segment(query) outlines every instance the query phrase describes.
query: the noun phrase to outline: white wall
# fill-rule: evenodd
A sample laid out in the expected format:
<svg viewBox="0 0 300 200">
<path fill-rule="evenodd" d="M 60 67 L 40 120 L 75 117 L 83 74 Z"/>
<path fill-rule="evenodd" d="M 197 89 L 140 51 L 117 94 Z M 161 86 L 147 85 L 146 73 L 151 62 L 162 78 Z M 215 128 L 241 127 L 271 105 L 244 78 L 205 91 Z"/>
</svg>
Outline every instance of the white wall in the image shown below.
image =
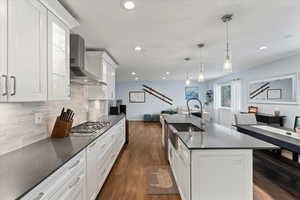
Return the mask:
<svg viewBox="0 0 300 200">
<path fill-rule="evenodd" d="M 142 81 L 121 81 L 117 82 L 116 89 L 116 99 L 122 99 L 123 103 L 127 105 L 127 118 L 130 120 L 142 120 L 144 114 L 159 114 L 163 110 L 170 109 L 171 107 L 170 105 L 146 93 L 146 103 L 129 103 L 129 91 L 142 91 L 142 85 L 144 84 L 166 95 L 174 100 L 174 107 L 179 106 L 186 106 L 185 93 L 185 81 L 150 81 L 146 82 Z M 198 82 L 193 82 L 190 86 L 198 86 L 199 88 L 200 99 L 204 101 L 205 99 L 204 94 L 206 91 L 206 84 L 198 84 Z"/>
<path fill-rule="evenodd" d="M 300 73 L 300 55 L 295 55 L 290 57 L 266 64 L 255 67 L 249 70 L 229 75 L 216 80 L 209 81 L 207 84 L 210 89 L 213 89 L 213 85 L 217 83 L 224 83 L 240 77 L 242 85 L 242 100 L 241 104 L 242 108 L 242 111 L 247 111 L 248 105 L 254 105 L 259 107 L 260 112 L 272 114 L 274 110 L 279 109 L 282 115 L 286 115 L 287 117 L 285 122 L 285 126 L 292 128 L 294 125 L 294 120 L 296 115 L 300 116 L 300 105 L 289 105 L 267 104 L 256 104 L 248 103 L 248 85 L 249 81 L 258 80 L 273 77 L 289 74 L 297 72 Z M 219 115 L 219 118 L 221 118 L 222 123 L 228 124 L 228 120 L 232 119 L 228 116 L 228 112 L 224 112 L 227 114 L 223 115 L 223 114 Z M 224 118 L 228 119 L 224 123 Z M 300 92 L 299 89 L 300 87 L 298 87 L 298 93 Z"/>
</svg>

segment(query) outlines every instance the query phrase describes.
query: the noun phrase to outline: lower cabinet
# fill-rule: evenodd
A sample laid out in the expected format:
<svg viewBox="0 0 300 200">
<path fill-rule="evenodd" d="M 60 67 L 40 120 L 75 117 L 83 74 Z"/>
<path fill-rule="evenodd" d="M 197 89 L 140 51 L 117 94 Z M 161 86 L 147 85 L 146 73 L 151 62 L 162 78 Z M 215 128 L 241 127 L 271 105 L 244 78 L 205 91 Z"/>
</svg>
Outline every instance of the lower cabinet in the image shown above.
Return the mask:
<svg viewBox="0 0 300 200">
<path fill-rule="evenodd" d="M 86 155 L 85 150 L 73 158 L 45 180 L 25 196 L 20 199 L 25 200 L 58 200 L 63 199 L 68 200 L 67 196 L 75 191 L 79 191 L 84 200 L 86 195 L 85 191 L 86 187 L 85 186 L 86 162 Z"/>
<path fill-rule="evenodd" d="M 66 163 L 53 174 L 46 179 L 25 196 L 20 199 L 23 200 L 95 200 L 103 185 L 125 142 L 125 119 L 123 119 L 112 127 L 105 133 L 88 146 L 88 147 Z"/>
<path fill-rule="evenodd" d="M 175 178 L 178 189 L 181 196 L 182 200 L 190 200 L 190 183 L 191 177 L 190 158 L 189 151 L 185 148 L 184 143 L 183 145 L 181 141 L 178 141 L 178 146 L 176 150 L 170 141 L 169 142 L 169 160 L 174 177 Z"/>
<path fill-rule="evenodd" d="M 178 142 L 178 146 L 176 150 L 169 140 L 169 146 L 168 153 L 170 165 L 182 200 L 218 200 L 222 199 L 231 200 L 253 200 L 252 169 L 252 150 L 245 149 L 239 150 L 233 150 L 229 149 L 221 150 L 193 150 L 189 151 L 179 139 Z"/>
<path fill-rule="evenodd" d="M 87 148 L 87 191 L 88 189 L 87 196 L 87 200 L 94 200 L 97 196 L 101 189 L 112 167 L 118 156 L 120 151 L 125 143 L 125 120 L 123 119 L 110 129 L 104 135 L 100 137 L 93 143 Z"/>
<path fill-rule="evenodd" d="M 66 200 L 70 199 L 75 200 L 84 200 L 86 199 L 85 190 L 85 173 L 86 172 L 82 171 L 79 173 L 70 179 L 71 180 L 61 187 L 54 195 L 51 199 L 52 200 Z"/>
</svg>

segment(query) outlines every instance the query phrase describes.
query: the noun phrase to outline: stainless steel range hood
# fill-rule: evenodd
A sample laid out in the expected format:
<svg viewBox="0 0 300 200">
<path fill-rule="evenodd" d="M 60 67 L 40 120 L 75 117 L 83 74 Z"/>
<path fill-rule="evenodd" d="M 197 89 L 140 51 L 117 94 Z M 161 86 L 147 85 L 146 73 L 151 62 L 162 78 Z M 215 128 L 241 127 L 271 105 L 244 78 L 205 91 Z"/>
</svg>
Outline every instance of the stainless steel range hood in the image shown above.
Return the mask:
<svg viewBox="0 0 300 200">
<path fill-rule="evenodd" d="M 102 81 L 95 75 L 91 73 L 87 70 L 87 68 L 85 60 L 86 59 L 85 52 L 85 44 L 84 40 L 80 35 L 76 34 L 71 34 L 70 41 L 70 68 L 71 82 L 73 82 L 86 85 L 107 85 L 106 83 Z"/>
</svg>

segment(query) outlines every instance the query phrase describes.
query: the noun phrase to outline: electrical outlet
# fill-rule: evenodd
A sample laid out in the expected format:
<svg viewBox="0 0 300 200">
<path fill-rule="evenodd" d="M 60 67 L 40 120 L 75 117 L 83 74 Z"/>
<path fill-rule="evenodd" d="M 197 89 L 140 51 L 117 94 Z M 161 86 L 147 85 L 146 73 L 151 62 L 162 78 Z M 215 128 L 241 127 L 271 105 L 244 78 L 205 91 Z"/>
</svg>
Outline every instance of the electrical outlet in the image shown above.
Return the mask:
<svg viewBox="0 0 300 200">
<path fill-rule="evenodd" d="M 41 124 L 43 119 L 43 114 L 41 113 L 35 113 L 35 124 Z"/>
</svg>

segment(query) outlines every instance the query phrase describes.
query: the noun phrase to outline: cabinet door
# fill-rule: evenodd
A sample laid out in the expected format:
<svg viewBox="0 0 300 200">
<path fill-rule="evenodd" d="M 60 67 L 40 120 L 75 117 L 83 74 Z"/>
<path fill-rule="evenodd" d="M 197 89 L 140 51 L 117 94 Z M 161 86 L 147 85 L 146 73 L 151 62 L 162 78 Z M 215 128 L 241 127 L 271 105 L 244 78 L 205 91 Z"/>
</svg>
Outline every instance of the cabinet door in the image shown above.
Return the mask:
<svg viewBox="0 0 300 200">
<path fill-rule="evenodd" d="M 101 54 L 97 51 L 86 51 L 86 67 L 88 72 L 94 75 L 100 79 L 101 79 L 101 71 L 102 59 Z"/>
<path fill-rule="evenodd" d="M 70 71 L 69 56 L 70 58 L 69 49 L 69 35 L 70 35 L 68 27 L 53 14 L 50 12 L 48 12 L 48 100 L 64 100 L 69 98 L 70 94 Z"/>
<path fill-rule="evenodd" d="M 14 102 L 35 101 L 45 101 L 47 96 L 47 19 L 47 9 L 37 0 L 8 0 L 8 64 L 9 86 L 9 90 L 8 101 Z"/>
<path fill-rule="evenodd" d="M 0 0 L 0 47 L 0 102 L 8 101 L 7 100 L 7 0 Z"/>
<path fill-rule="evenodd" d="M 85 174 L 83 173 L 74 178 L 69 182 L 65 183 L 65 185 L 62 185 L 60 189 L 49 199 L 51 200 L 85 200 L 85 186 L 84 188 L 85 182 Z"/>
<path fill-rule="evenodd" d="M 101 77 L 102 81 L 107 83 L 108 82 L 107 73 L 108 75 L 109 62 L 107 62 L 103 57 L 102 62 L 101 73 Z"/>
<path fill-rule="evenodd" d="M 97 146 L 97 141 L 95 141 L 95 142 L 88 146 L 87 149 L 87 200 L 93 200 L 96 198 L 97 194 L 98 180 L 96 174 L 100 172 L 97 172 L 97 150 L 96 152 Z"/>
<path fill-rule="evenodd" d="M 113 99 L 111 100 L 115 99 L 115 69 L 114 65 L 110 65 L 109 68 L 108 78 L 109 80 L 109 88 L 108 92 L 109 91 L 108 95 L 109 99 Z"/>
<path fill-rule="evenodd" d="M 115 69 L 114 64 L 113 64 L 109 62 L 105 61 L 106 69 L 106 74 L 107 86 L 106 95 L 107 99 L 113 100 L 115 97 Z"/>
</svg>

